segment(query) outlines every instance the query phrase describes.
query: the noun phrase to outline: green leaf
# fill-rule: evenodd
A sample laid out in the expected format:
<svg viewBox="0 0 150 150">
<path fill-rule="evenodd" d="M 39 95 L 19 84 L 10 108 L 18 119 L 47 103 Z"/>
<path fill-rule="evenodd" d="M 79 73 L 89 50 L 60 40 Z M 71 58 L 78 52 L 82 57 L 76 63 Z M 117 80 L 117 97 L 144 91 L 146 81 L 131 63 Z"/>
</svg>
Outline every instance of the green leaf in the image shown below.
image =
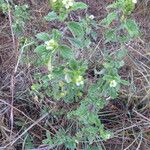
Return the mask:
<svg viewBox="0 0 150 150">
<path fill-rule="evenodd" d="M 118 94 L 116 90 L 116 88 L 110 88 L 108 92 L 108 94 L 109 94 L 111 98 L 115 98 L 119 95 Z"/>
<path fill-rule="evenodd" d="M 73 60 L 69 61 L 69 67 L 74 70 L 76 70 L 78 68 L 78 64 L 76 60 Z"/>
<path fill-rule="evenodd" d="M 46 133 L 46 137 L 48 137 L 41 142 L 44 144 L 52 145 L 53 144 L 53 140 L 52 139 L 49 131 L 47 131 Z"/>
<path fill-rule="evenodd" d="M 123 60 L 119 60 L 121 61 L 115 61 L 114 63 L 114 67 L 119 69 L 120 68 L 123 66 L 125 65 L 123 64 L 125 64 Z"/>
<path fill-rule="evenodd" d="M 25 141 L 24 140 L 25 144 L 25 149 L 33 149 L 34 147 L 33 140 L 32 135 L 31 137 L 28 133 L 27 136 L 27 137 Z"/>
<path fill-rule="evenodd" d="M 83 46 L 89 48 L 89 47 L 91 43 L 91 39 L 90 38 L 86 38 L 83 42 Z"/>
<path fill-rule="evenodd" d="M 47 51 L 46 50 L 46 49 L 44 45 L 40 45 L 36 47 L 34 51 L 35 52 L 41 54 Z"/>
<path fill-rule="evenodd" d="M 129 81 L 125 80 L 121 80 L 121 84 L 129 86 L 127 85 L 129 85 Z"/>
<path fill-rule="evenodd" d="M 116 58 L 120 60 L 124 58 L 127 54 L 127 50 L 123 49 L 122 49 L 116 52 Z"/>
<path fill-rule="evenodd" d="M 124 27 L 128 32 L 131 37 L 137 37 L 139 34 L 139 30 L 138 26 L 135 21 L 131 20 L 132 19 L 127 19 L 124 25 Z"/>
<path fill-rule="evenodd" d="M 49 131 L 46 131 L 46 137 L 50 139 L 51 139 L 51 136 Z"/>
<path fill-rule="evenodd" d="M 105 18 L 102 20 L 101 24 L 105 26 L 109 26 L 112 22 L 114 20 L 117 18 L 117 14 L 114 12 L 110 13 L 109 13 L 106 18 Z"/>
<path fill-rule="evenodd" d="M 108 131 L 106 131 L 103 129 L 101 129 L 100 132 L 100 136 L 101 136 L 103 140 L 107 140 L 111 138 L 112 134 Z"/>
<path fill-rule="evenodd" d="M 70 47 L 67 46 L 67 45 L 63 45 L 59 47 L 60 53 L 63 57 L 69 59 L 74 58 L 74 56 L 73 52 Z"/>
<path fill-rule="evenodd" d="M 100 121 L 98 117 L 95 113 L 90 113 L 88 116 L 88 123 L 90 124 L 94 124 L 98 126 L 100 123 Z"/>
<path fill-rule="evenodd" d="M 130 41 L 130 36 L 128 35 L 117 35 L 117 38 L 120 43 L 124 43 Z"/>
<path fill-rule="evenodd" d="M 53 29 L 52 33 L 53 35 L 53 39 L 57 41 L 60 40 L 61 36 L 62 38 L 62 33 L 58 30 L 57 29 Z"/>
<path fill-rule="evenodd" d="M 87 9 L 88 7 L 89 6 L 82 2 L 78 2 L 74 3 L 74 5 L 72 6 L 72 10 L 75 10 L 73 11 L 80 9 Z"/>
<path fill-rule="evenodd" d="M 68 25 L 69 30 L 71 31 L 74 37 L 83 38 L 84 34 L 84 32 L 82 26 L 81 27 L 80 23 L 72 21 L 73 22 L 69 22 Z"/>
<path fill-rule="evenodd" d="M 63 74 L 64 68 L 62 67 L 58 67 L 60 68 L 55 68 L 53 69 L 53 73 L 55 76 L 59 76 Z"/>
<path fill-rule="evenodd" d="M 37 39 L 44 41 L 46 41 L 50 40 L 50 35 L 48 33 L 42 32 L 40 34 L 39 32 L 36 36 Z"/>
<path fill-rule="evenodd" d="M 71 150 L 75 150 L 76 148 L 76 143 L 74 139 L 66 135 L 65 139 L 66 139 L 65 143 L 64 143 L 66 148 L 70 149 Z"/>
<path fill-rule="evenodd" d="M 37 83 L 38 84 L 34 84 L 31 86 L 31 90 L 36 91 L 40 90 L 41 86 L 41 85 Z"/>
<path fill-rule="evenodd" d="M 87 150 L 104 150 L 99 146 L 100 147 L 93 146 L 89 145 L 91 146 L 88 146 Z"/>
<path fill-rule="evenodd" d="M 43 18 L 47 21 L 52 21 L 58 19 L 58 17 L 56 13 L 57 12 L 51 11 L 53 12 L 49 12 L 47 16 L 46 16 Z"/>
<path fill-rule="evenodd" d="M 70 43 L 71 43 L 73 47 L 75 47 L 79 49 L 81 49 L 85 46 L 81 43 L 83 42 L 77 38 L 70 38 L 68 39 Z"/>
<path fill-rule="evenodd" d="M 58 17 L 60 22 L 61 20 L 62 22 L 66 20 L 65 19 L 68 17 L 68 13 L 64 12 L 61 12 Z"/>
<path fill-rule="evenodd" d="M 97 32 L 92 31 L 91 34 L 92 38 L 96 41 L 98 36 Z"/>
<path fill-rule="evenodd" d="M 116 42 L 116 31 L 114 30 L 107 30 L 105 33 L 106 42 Z"/>
<path fill-rule="evenodd" d="M 115 2 L 111 4 L 106 7 L 108 9 L 113 9 L 111 8 L 115 9 L 118 8 L 119 3 L 117 2 Z"/>
<path fill-rule="evenodd" d="M 105 75 L 104 77 L 103 75 L 103 80 L 109 81 L 113 80 L 113 76 L 109 75 Z"/>
</svg>

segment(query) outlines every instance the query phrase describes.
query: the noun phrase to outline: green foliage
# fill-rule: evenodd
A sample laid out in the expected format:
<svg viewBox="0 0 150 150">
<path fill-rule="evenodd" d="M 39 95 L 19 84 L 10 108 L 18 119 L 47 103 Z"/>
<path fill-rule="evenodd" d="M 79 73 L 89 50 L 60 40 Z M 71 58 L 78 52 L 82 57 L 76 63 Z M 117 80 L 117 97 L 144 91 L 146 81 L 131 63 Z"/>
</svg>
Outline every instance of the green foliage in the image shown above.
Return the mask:
<svg viewBox="0 0 150 150">
<path fill-rule="evenodd" d="M 35 65 L 40 68 L 44 69 L 44 73 L 39 71 L 34 74 L 34 83 L 32 84 L 30 93 L 34 98 L 35 101 L 39 101 L 44 107 L 42 114 L 50 108 L 44 105 L 43 101 L 47 98 L 58 105 L 61 100 L 69 109 L 64 108 L 51 112 L 61 118 L 63 115 L 66 121 L 77 127 L 73 131 L 69 127 L 63 126 L 56 130 L 55 134 L 47 130 L 43 144 L 48 145 L 53 148 L 57 145 L 63 145 L 67 148 L 73 150 L 77 149 L 78 145 L 88 143 L 86 150 L 102 149 L 94 145 L 99 139 L 104 141 L 113 137 L 113 133 L 106 129 L 101 120 L 99 113 L 109 102 L 109 99 L 113 100 L 117 98 L 122 85 L 129 85 L 128 81 L 122 79 L 119 73 L 120 68 L 124 66 L 124 58 L 127 54 L 126 43 L 139 36 L 140 32 L 137 24 L 129 15 L 134 11 L 135 5 L 132 0 L 118 0 L 107 7 L 108 15 L 99 23 L 95 20 L 93 15 L 86 14 L 84 17 L 78 17 L 73 21 L 70 15 L 72 11 L 80 11 L 88 9 L 87 4 L 80 2 L 76 2 L 73 0 L 49 0 L 50 7 L 52 11 L 47 14 L 44 18 L 45 21 L 54 21 L 61 22 L 63 28 L 61 30 L 57 29 L 53 29 L 48 32 L 42 32 L 35 35 L 37 41 L 34 51 L 37 55 L 38 58 Z M 120 47 L 112 53 L 108 51 L 103 53 L 103 62 L 102 66 L 98 66 L 100 71 L 95 70 L 95 76 L 100 75 L 96 78 L 93 77 L 94 82 L 90 82 L 87 74 L 89 65 L 90 65 L 89 61 L 77 56 L 78 54 L 84 50 L 88 53 L 93 50 L 93 45 L 97 38 L 97 29 L 102 28 L 105 30 L 104 34 L 105 40 L 104 44 L 108 43 L 117 42 Z M 20 36 L 24 31 L 25 24 L 30 18 L 27 5 L 16 6 L 12 3 L 7 4 L 5 0 L 0 0 L 0 9 L 4 14 L 8 15 L 9 11 L 12 13 L 13 29 L 16 35 Z M 25 149 L 29 149 L 35 147 L 32 143 L 33 140 L 31 136 L 27 134 L 25 142 Z M 20 121 L 17 125 L 21 126 Z"/>
<path fill-rule="evenodd" d="M 86 17 L 82 19 L 78 22 L 74 22 L 74 21 L 68 23 L 68 28 L 71 32 L 73 36 L 74 37 L 71 37 L 67 38 L 71 44 L 73 48 L 81 49 L 85 48 L 89 48 L 92 42 L 91 41 L 93 38 L 95 41 L 97 37 L 97 33 L 92 29 L 97 29 L 96 23 L 97 24 L 91 17 L 93 15 L 89 16 L 87 15 Z"/>
<path fill-rule="evenodd" d="M 59 19 L 57 13 L 53 11 L 51 12 L 49 12 L 47 16 L 44 17 L 46 21 L 51 21 Z"/>
<path fill-rule="evenodd" d="M 81 27 L 80 23 L 72 21 L 73 22 L 69 22 L 68 25 L 69 30 L 72 32 L 73 36 L 77 38 L 82 39 L 84 35 L 84 32 L 82 26 Z"/>
<path fill-rule="evenodd" d="M 135 7 L 135 2 L 134 4 L 132 0 L 118 0 L 112 4 L 111 4 L 106 8 L 111 9 L 120 9 L 118 10 L 122 11 L 123 15 L 130 15 L 132 11 L 133 11 Z"/>
<path fill-rule="evenodd" d="M 66 45 L 62 45 L 58 48 L 60 49 L 60 54 L 61 54 L 63 58 L 70 59 L 72 58 L 73 60 L 74 56 L 73 51 L 72 52 L 71 48 Z"/>
<path fill-rule="evenodd" d="M 47 131 L 46 134 L 46 139 L 43 140 L 43 144 L 50 145 L 54 144 L 53 143 L 50 133 L 50 132 Z"/>
<path fill-rule="evenodd" d="M 85 3 L 81 2 L 78 2 L 74 3 L 74 5 L 72 7 L 73 12 L 74 11 L 78 10 L 82 9 L 80 10 L 85 9 L 89 8 L 88 7 Z"/>
<path fill-rule="evenodd" d="M 9 8 L 9 6 L 4 0 L 0 0 L 0 11 L 4 12 L 2 13 L 7 13 Z"/>
<path fill-rule="evenodd" d="M 0 0 L 0 11 L 1 9 L 3 13 L 7 15 L 8 15 L 9 10 L 12 14 L 12 26 L 14 31 L 17 36 L 20 36 L 24 30 L 25 24 L 30 18 L 28 10 L 28 5 L 15 5 L 11 2 L 12 3 L 7 3 L 3 0 Z"/>
<path fill-rule="evenodd" d="M 105 19 L 103 19 L 103 21 L 101 23 L 106 26 L 109 26 L 112 22 L 114 20 L 117 18 L 117 14 L 114 12 L 110 13 L 109 13 Z"/>
<path fill-rule="evenodd" d="M 131 40 L 131 38 L 134 38 L 139 36 L 139 30 L 138 26 L 134 20 L 130 19 L 128 19 L 129 14 L 134 10 L 134 8 L 135 4 L 131 1 L 133 0 L 117 0 L 119 1 L 115 2 L 107 7 L 107 8 L 109 12 L 107 16 L 102 20 L 100 24 L 104 27 L 106 28 L 105 34 L 106 42 L 118 42 L 121 44 L 123 44 Z M 116 25 L 113 25 L 114 24 Z"/>
<path fill-rule="evenodd" d="M 134 3 L 130 0 L 119 0 L 115 2 L 107 7 L 109 13 L 99 24 L 94 20 L 93 16 L 86 15 L 85 17 L 81 18 L 77 21 L 70 21 L 68 15 L 72 11 L 83 9 L 88 9 L 87 5 L 81 2 L 76 2 L 72 0 L 50 0 L 50 4 L 53 10 L 45 17 L 46 21 L 50 21 L 57 20 L 64 24 L 64 31 L 60 30 L 54 29 L 49 33 L 42 32 L 37 34 L 36 37 L 38 39 L 37 46 L 35 50 L 40 59 L 36 62 L 40 66 L 44 66 L 47 72 L 43 75 L 42 73 L 35 74 L 35 80 L 38 82 L 33 84 L 31 88 L 32 90 L 31 94 L 38 97 L 43 101 L 45 96 L 50 98 L 54 101 L 61 101 L 72 105 L 77 104 L 77 106 L 70 110 L 64 113 L 68 121 L 78 124 L 78 129 L 71 134 L 68 129 L 59 129 L 56 134 L 52 136 L 48 131 L 46 134 L 46 139 L 42 142 L 51 146 L 64 144 L 67 149 L 76 149 L 78 144 L 86 142 L 92 145 L 97 139 L 106 140 L 112 137 L 114 135 L 110 131 L 106 130 L 100 119 L 99 112 L 108 104 L 108 100 L 117 98 L 120 90 L 121 86 L 130 84 L 125 80 L 123 80 L 119 74 L 119 70 L 124 64 L 123 58 L 127 55 L 127 51 L 125 48 L 125 43 L 131 40 L 139 35 L 139 30 L 137 24 L 133 20 L 129 18 L 129 14 L 134 10 Z M 100 71 L 95 70 L 95 74 L 99 74 L 99 78 L 93 83 L 88 82 L 87 72 L 89 63 L 83 59 L 81 59 L 76 56 L 76 52 L 83 49 L 87 50 L 92 49 L 91 44 L 93 39 L 96 39 L 96 34 L 95 30 L 99 28 L 99 25 L 105 29 L 105 43 L 110 42 L 117 42 L 120 44 L 120 48 L 116 51 L 112 53 L 104 53 L 104 61 Z M 56 113 L 59 115 L 62 113 L 58 112 Z M 117 26 L 113 24 L 117 22 Z M 89 146 L 89 149 L 93 146 Z"/>
<path fill-rule="evenodd" d="M 24 31 L 25 24 L 29 19 L 30 18 L 28 10 L 28 5 L 24 5 L 20 6 L 15 5 L 13 12 L 13 28 L 16 34 L 19 35 Z"/>
<path fill-rule="evenodd" d="M 27 134 L 26 138 L 24 139 L 26 139 L 25 144 L 25 149 L 33 149 L 34 147 L 33 143 L 33 139 L 31 135 Z"/>
<path fill-rule="evenodd" d="M 75 11 L 85 9 L 89 8 L 88 7 L 85 3 L 81 2 L 76 2 L 73 0 L 49 0 L 49 3 L 53 11 L 48 14 L 45 18 L 47 21 L 52 21 L 57 19 L 58 20 L 63 22 L 68 16 L 68 15 L 71 11 Z"/>
<path fill-rule="evenodd" d="M 137 37 L 139 34 L 139 29 L 135 21 L 131 20 L 132 19 L 127 19 L 124 24 L 124 27 L 128 32 L 131 38 L 132 37 Z"/>
<path fill-rule="evenodd" d="M 47 33 L 41 32 L 43 33 L 40 33 L 36 35 L 37 39 L 44 41 L 46 41 L 50 40 L 50 35 Z"/>
</svg>

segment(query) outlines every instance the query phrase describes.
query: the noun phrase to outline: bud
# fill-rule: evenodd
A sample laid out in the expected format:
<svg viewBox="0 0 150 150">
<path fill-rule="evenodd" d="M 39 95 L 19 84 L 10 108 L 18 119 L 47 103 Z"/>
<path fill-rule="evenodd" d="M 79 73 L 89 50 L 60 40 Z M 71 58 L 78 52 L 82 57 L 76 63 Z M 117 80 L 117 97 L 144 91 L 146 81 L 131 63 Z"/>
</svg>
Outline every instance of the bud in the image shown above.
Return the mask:
<svg viewBox="0 0 150 150">
<path fill-rule="evenodd" d="M 117 82 L 115 80 L 111 80 L 113 81 L 110 81 L 110 87 L 116 87 L 117 86 Z"/>
<path fill-rule="evenodd" d="M 94 15 L 90 15 L 89 18 L 89 19 L 93 20 L 95 18 Z"/>
<path fill-rule="evenodd" d="M 132 1 L 135 5 L 137 2 L 137 0 L 132 0 Z"/>
</svg>

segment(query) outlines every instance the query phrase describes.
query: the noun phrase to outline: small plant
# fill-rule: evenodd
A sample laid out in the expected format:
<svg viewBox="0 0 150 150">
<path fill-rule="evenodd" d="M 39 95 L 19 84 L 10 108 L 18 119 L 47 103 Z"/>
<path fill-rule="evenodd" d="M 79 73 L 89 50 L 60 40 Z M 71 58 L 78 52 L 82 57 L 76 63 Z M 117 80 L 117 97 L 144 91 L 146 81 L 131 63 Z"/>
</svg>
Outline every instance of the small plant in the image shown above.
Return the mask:
<svg viewBox="0 0 150 150">
<path fill-rule="evenodd" d="M 68 104 L 72 104 L 77 103 L 77 106 L 72 109 L 68 112 L 64 112 L 70 122 L 77 123 L 78 128 L 72 133 L 68 130 L 62 129 L 58 130 L 54 137 L 48 131 L 46 134 L 47 138 L 42 142 L 52 147 L 64 144 L 66 148 L 72 149 L 76 149 L 79 144 L 84 143 L 88 143 L 90 147 L 97 140 L 106 140 L 112 137 L 114 134 L 106 130 L 99 117 L 99 111 L 107 105 L 109 99 L 117 98 L 121 85 L 128 85 L 127 81 L 122 79 L 118 72 L 120 68 L 124 65 L 123 59 L 127 53 L 125 46 L 125 43 L 130 41 L 139 35 L 139 30 L 137 24 L 130 17 L 131 12 L 134 10 L 135 5 L 135 1 L 129 0 L 119 0 L 115 2 L 107 7 L 108 15 L 102 20 L 100 24 L 95 21 L 93 15 L 87 15 L 77 21 L 70 21 L 69 16 L 70 12 L 89 8 L 86 4 L 81 2 L 76 2 L 73 0 L 49 0 L 52 10 L 45 18 L 48 21 L 58 20 L 64 24 L 64 30 L 62 31 L 54 29 L 49 33 L 43 32 L 36 35 L 41 44 L 36 46 L 35 52 L 39 55 L 40 59 L 36 62 L 40 66 L 46 66 L 46 74 L 39 73 L 34 77 L 38 82 L 33 84 L 31 88 L 33 94 L 43 100 L 45 96 L 50 98 L 54 101 L 63 101 Z M 100 77 L 93 83 L 89 83 L 87 78 L 88 62 L 83 59 L 79 59 L 76 55 L 76 52 L 84 49 L 91 50 L 92 40 L 97 38 L 95 30 L 100 27 L 102 27 L 106 30 L 105 35 L 105 43 L 112 42 L 117 42 L 120 44 L 120 48 L 116 51 L 112 53 L 105 53 L 103 66 L 100 72 L 96 72 Z"/>
<path fill-rule="evenodd" d="M 7 3 L 3 0 L 1 0 L 0 3 L 0 11 L 3 11 L 1 12 L 6 13 L 8 11 L 8 7 Z"/>
<path fill-rule="evenodd" d="M 14 32 L 18 35 L 20 35 L 23 31 L 24 33 L 24 28 L 26 23 L 30 18 L 28 10 L 28 5 L 24 5 L 20 6 L 19 5 L 15 5 L 13 12 L 13 26 Z"/>
<path fill-rule="evenodd" d="M 19 36 L 23 33 L 25 25 L 25 24 L 30 18 L 28 10 L 28 5 L 15 5 L 11 2 L 12 3 L 7 3 L 3 0 L 1 0 L 0 3 L 0 11 L 1 9 L 4 14 L 8 14 L 9 10 L 11 11 L 12 17 L 12 25 L 14 32 L 17 36 Z"/>
</svg>

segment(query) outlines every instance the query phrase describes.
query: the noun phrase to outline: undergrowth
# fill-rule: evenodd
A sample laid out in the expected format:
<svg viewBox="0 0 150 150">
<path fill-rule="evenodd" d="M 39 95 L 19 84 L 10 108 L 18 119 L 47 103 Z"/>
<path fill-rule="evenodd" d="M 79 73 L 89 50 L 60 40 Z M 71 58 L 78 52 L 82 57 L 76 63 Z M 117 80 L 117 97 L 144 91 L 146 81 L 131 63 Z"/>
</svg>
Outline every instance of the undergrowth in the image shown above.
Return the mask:
<svg viewBox="0 0 150 150">
<path fill-rule="evenodd" d="M 52 148 L 58 145 L 64 144 L 66 148 L 75 149 L 82 143 L 88 143 L 88 146 L 84 149 L 93 149 L 92 146 L 98 140 L 106 140 L 113 137 L 113 133 L 107 130 L 101 122 L 98 114 L 101 109 L 108 104 L 109 100 L 117 98 L 121 85 L 130 85 L 127 81 L 122 79 L 118 72 L 120 68 L 124 65 L 123 59 L 127 53 L 125 43 L 130 41 L 139 35 L 139 30 L 137 25 L 130 15 L 134 9 L 135 3 L 130 0 L 120 0 L 112 4 L 107 7 L 108 15 L 100 22 L 94 20 L 94 15 L 87 15 L 75 21 L 70 20 L 69 13 L 83 9 L 87 9 L 88 7 L 85 3 L 79 2 L 75 2 L 72 0 L 68 0 L 61 1 L 57 0 L 49 2 L 53 11 L 49 12 L 47 16 L 45 16 L 45 20 L 50 21 L 58 20 L 64 24 L 63 30 L 54 29 L 49 33 L 42 32 L 37 34 L 36 36 L 38 40 L 43 41 L 40 45 L 36 47 L 35 52 L 38 53 L 39 57 L 38 65 L 44 65 L 47 67 L 47 71 L 46 75 L 42 75 L 39 73 L 35 75 L 37 82 L 31 88 L 35 96 L 40 100 L 46 96 L 55 101 L 63 101 L 66 103 L 77 103 L 77 106 L 64 113 L 68 120 L 79 127 L 72 131 L 72 128 L 68 129 L 60 128 L 53 137 L 50 132 L 46 132 L 46 139 L 42 142 L 48 145 Z M 115 42 L 119 43 L 119 48 L 115 51 L 111 53 L 104 52 L 103 57 L 104 61 L 100 71 L 94 72 L 100 76 L 98 77 L 94 83 L 89 83 L 86 73 L 88 69 L 88 61 L 76 56 L 77 51 L 85 49 L 87 51 L 92 51 L 92 39 L 96 39 L 96 31 L 100 28 L 104 28 L 105 39 L 105 43 L 111 42 Z M 60 115 L 58 111 L 56 115 Z M 113 22 L 116 25 L 112 25 Z"/>
<path fill-rule="evenodd" d="M 42 32 L 37 34 L 29 39 L 23 36 L 25 23 L 30 20 L 29 8 L 28 5 L 17 5 L 1 0 L 0 3 L 0 9 L 4 14 L 8 14 L 11 9 L 12 15 L 12 28 L 23 48 L 27 47 L 31 45 L 34 47 L 34 55 L 36 55 L 36 60 L 33 60 L 31 65 L 37 70 L 33 73 L 33 81 L 28 94 L 32 98 L 41 105 L 40 115 L 48 114 L 47 120 L 43 127 L 47 129 L 42 140 L 42 146 L 46 147 L 49 149 L 57 149 L 57 148 L 74 150 L 77 149 L 91 150 L 102 149 L 99 142 L 108 140 L 117 136 L 111 130 L 107 129 L 103 123 L 99 114 L 103 108 L 109 105 L 109 102 L 118 98 L 121 93 L 120 91 L 122 87 L 130 88 L 130 81 L 122 78 L 118 71 L 127 63 L 123 59 L 129 54 L 126 45 L 136 38 L 140 36 L 139 26 L 131 16 L 136 4 L 136 0 L 118 0 L 107 6 L 107 16 L 102 20 L 98 20 L 91 14 L 87 13 L 88 5 L 82 2 L 76 2 L 73 0 L 49 0 L 49 6 L 52 10 L 43 18 L 45 22 L 56 22 L 62 26 L 62 28 L 57 28 L 49 29 L 49 32 Z M 82 57 L 81 54 L 85 51 L 90 54 L 94 49 L 98 36 L 97 31 L 101 29 L 103 30 L 104 39 L 103 44 L 117 44 L 118 45 L 115 50 L 111 51 L 104 49 L 101 50 L 102 63 L 97 67 L 93 68 L 94 72 L 91 80 L 88 75 L 89 68 L 92 66 L 89 58 Z M 34 148 L 33 140 L 32 136 L 26 133 L 26 138 L 24 142 L 24 146 L 26 150 Z M 61 118 L 65 122 L 57 128 L 50 126 L 55 122 Z M 80 16 L 73 19 L 70 14 L 78 12 L 86 11 L 86 14 Z M 40 68 L 44 68 L 44 73 L 38 69 Z M 47 99 L 49 104 L 50 105 L 45 104 Z M 25 128 L 24 130 L 29 130 Z"/>
</svg>

